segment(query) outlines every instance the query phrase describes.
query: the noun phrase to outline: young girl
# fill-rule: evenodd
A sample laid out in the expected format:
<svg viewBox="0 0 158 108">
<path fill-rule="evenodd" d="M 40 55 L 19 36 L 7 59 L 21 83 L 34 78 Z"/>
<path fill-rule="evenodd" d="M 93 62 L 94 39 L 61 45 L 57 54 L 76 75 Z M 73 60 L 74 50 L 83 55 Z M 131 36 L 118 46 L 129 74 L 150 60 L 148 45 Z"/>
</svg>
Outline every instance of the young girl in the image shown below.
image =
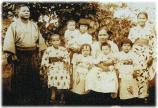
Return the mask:
<svg viewBox="0 0 158 108">
<path fill-rule="evenodd" d="M 91 46 L 88 44 L 83 44 L 81 47 L 80 53 L 81 51 L 81 53 L 73 57 L 72 62 L 74 68 L 73 71 L 74 69 L 73 74 L 73 79 L 74 81 L 72 91 L 73 92 L 80 95 L 77 96 L 79 97 L 83 97 L 84 100 L 85 95 L 83 94 L 87 94 L 87 91 L 85 89 L 85 80 L 88 73 L 91 70 L 93 62 L 92 60 L 91 51 Z M 81 100 L 80 100 L 78 101 L 83 101 Z"/>
<path fill-rule="evenodd" d="M 50 40 L 51 38 L 52 44 L 52 46 L 48 47 L 44 53 L 42 60 L 41 66 L 44 73 L 47 77 L 48 81 L 48 88 L 52 89 L 51 90 L 51 95 L 50 100 L 53 102 L 57 101 L 58 99 L 56 99 L 57 94 L 60 94 L 58 95 L 60 103 L 63 104 L 64 104 L 64 91 L 68 89 L 69 89 L 70 82 L 70 78 L 68 70 L 69 58 L 68 53 L 65 48 L 61 47 L 60 44 L 60 36 L 57 34 L 52 34 Z"/>
<path fill-rule="evenodd" d="M 107 103 L 108 105 L 111 99 L 110 98 L 111 93 L 117 93 L 118 88 L 118 84 L 117 77 L 114 67 L 115 61 L 115 59 L 112 52 L 111 51 L 111 47 L 110 45 L 106 43 L 102 43 L 101 48 L 101 52 L 98 56 L 98 57 L 95 61 L 95 65 L 96 65 L 88 74 L 86 80 L 86 90 L 92 90 L 92 91 L 104 93 L 105 94 L 100 94 L 105 97 L 104 98 Z M 103 101 L 104 101 L 104 100 L 100 100 Z"/>
<path fill-rule="evenodd" d="M 122 101 L 123 99 L 122 103 L 124 103 L 128 105 L 130 103 L 127 103 L 131 100 L 130 104 L 133 101 L 130 99 L 138 97 L 138 88 L 137 83 L 135 78 L 133 78 L 134 68 L 134 64 L 136 60 L 134 57 L 135 57 L 133 52 L 131 52 L 132 42 L 132 41 L 128 39 L 124 39 L 121 46 L 122 51 L 116 54 L 117 62 L 117 67 L 119 74 L 119 96 Z"/>
<path fill-rule="evenodd" d="M 137 60 L 135 67 L 135 74 L 138 85 L 139 90 L 138 91 L 138 98 L 141 98 L 139 99 L 144 101 L 142 102 L 147 102 L 147 97 L 149 96 L 148 91 L 148 87 L 149 87 L 148 83 L 149 79 L 149 68 L 152 64 L 153 59 L 152 59 L 149 48 L 148 43 L 148 41 L 143 39 L 137 39 L 134 44 L 132 50 L 135 54 L 136 55 L 135 57 Z"/>
</svg>

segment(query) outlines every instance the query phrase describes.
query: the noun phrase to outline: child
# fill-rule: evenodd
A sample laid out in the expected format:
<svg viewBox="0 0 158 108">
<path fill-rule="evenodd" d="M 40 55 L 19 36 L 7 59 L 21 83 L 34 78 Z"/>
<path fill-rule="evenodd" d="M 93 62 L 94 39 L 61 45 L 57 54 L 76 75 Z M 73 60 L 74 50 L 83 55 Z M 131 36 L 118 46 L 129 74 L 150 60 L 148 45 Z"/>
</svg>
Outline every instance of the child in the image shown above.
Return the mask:
<svg viewBox="0 0 158 108">
<path fill-rule="evenodd" d="M 120 85 L 119 90 L 119 96 L 123 103 L 125 102 L 125 104 L 129 104 L 128 102 L 131 100 L 132 103 L 132 98 L 134 98 L 138 97 L 138 88 L 137 83 L 135 78 L 133 78 L 134 69 L 134 65 L 135 61 L 136 61 L 134 57 L 135 57 L 133 52 L 131 52 L 132 45 L 132 41 L 128 39 L 124 39 L 122 42 L 121 48 L 122 50 L 121 52 L 117 53 L 116 57 L 117 59 L 117 67 L 119 74 L 119 84 L 120 82 L 119 87 Z"/>
<path fill-rule="evenodd" d="M 51 97 L 50 97 L 52 102 L 53 102 L 57 101 L 56 97 L 56 93 L 60 94 L 59 95 L 59 102 L 60 100 L 61 104 L 64 104 L 64 91 L 68 89 L 69 89 L 70 82 L 70 78 L 69 74 L 68 69 L 69 60 L 68 53 L 65 48 L 61 47 L 60 44 L 60 36 L 57 34 L 52 34 L 50 40 L 51 38 L 52 44 L 52 46 L 48 47 L 44 53 L 42 60 L 41 66 L 44 74 L 47 76 L 48 82 L 48 88 L 52 89 L 51 90 Z"/>
<path fill-rule="evenodd" d="M 153 59 L 152 59 L 149 48 L 148 44 L 148 40 L 139 38 L 139 39 L 136 40 L 134 44 L 132 49 L 136 56 L 135 57 L 137 60 L 135 67 L 135 75 L 138 85 L 139 90 L 138 91 L 138 98 L 141 98 L 139 99 L 144 101 L 142 102 L 147 102 L 147 98 L 149 94 L 148 93 L 148 89 L 149 73 L 149 69 L 152 64 Z"/>
<path fill-rule="evenodd" d="M 79 38 L 80 46 L 84 44 L 87 44 L 92 45 L 92 37 L 89 33 L 88 35 L 88 30 L 89 24 L 87 20 L 85 19 L 80 19 L 79 23 L 80 27 L 80 37 Z"/>
<path fill-rule="evenodd" d="M 110 45 L 106 43 L 102 43 L 101 46 L 101 53 L 100 53 L 95 61 L 96 66 L 88 73 L 86 80 L 86 90 L 92 90 L 92 91 L 104 93 L 105 94 L 101 94 L 102 96 L 104 95 L 104 100 L 105 98 L 108 105 L 110 101 L 110 97 L 111 93 L 117 93 L 118 87 L 117 77 L 114 67 L 115 59 L 111 50 L 111 46 Z M 103 99 L 102 101 L 104 101 Z"/>
<path fill-rule="evenodd" d="M 76 22 L 73 20 L 69 20 L 67 23 L 67 29 L 64 34 L 65 42 L 66 47 L 70 50 L 75 52 L 79 50 L 79 45 L 78 40 L 80 33 L 78 29 L 76 29 Z"/>
<path fill-rule="evenodd" d="M 73 71 L 74 69 L 73 74 L 73 82 L 74 80 L 72 91 L 73 92 L 77 94 L 79 94 L 78 98 L 79 97 L 83 97 L 86 96 L 83 94 L 87 94 L 87 91 L 85 91 L 85 79 L 87 75 L 87 73 L 91 70 L 93 62 L 92 64 L 91 48 L 92 47 L 88 44 L 83 44 L 81 47 L 80 52 L 81 53 L 75 56 L 73 56 L 72 63 L 74 68 Z M 80 99 L 79 101 L 81 101 Z"/>
</svg>

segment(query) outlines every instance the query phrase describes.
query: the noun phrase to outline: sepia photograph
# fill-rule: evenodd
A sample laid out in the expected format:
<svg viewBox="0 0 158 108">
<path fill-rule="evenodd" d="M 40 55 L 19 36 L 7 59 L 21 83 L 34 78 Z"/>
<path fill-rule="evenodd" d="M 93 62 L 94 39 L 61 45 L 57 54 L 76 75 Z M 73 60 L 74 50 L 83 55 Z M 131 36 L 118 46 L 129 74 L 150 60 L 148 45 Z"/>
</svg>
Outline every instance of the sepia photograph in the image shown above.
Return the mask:
<svg viewBox="0 0 158 108">
<path fill-rule="evenodd" d="M 157 43 L 156 34 L 156 2 L 126 2 L 128 1 L 106 2 L 97 0 L 95 1 L 25 1 L 21 2 L 11 1 L 5 1 L 1 2 L 1 61 L 1 76 L 2 84 L 1 89 L 2 93 L 1 94 L 2 106 L 50 106 L 99 106 L 110 107 L 115 106 L 122 107 L 126 106 L 133 107 L 142 107 L 146 106 L 151 107 L 156 107 L 156 71 L 157 55 L 156 50 Z"/>
</svg>

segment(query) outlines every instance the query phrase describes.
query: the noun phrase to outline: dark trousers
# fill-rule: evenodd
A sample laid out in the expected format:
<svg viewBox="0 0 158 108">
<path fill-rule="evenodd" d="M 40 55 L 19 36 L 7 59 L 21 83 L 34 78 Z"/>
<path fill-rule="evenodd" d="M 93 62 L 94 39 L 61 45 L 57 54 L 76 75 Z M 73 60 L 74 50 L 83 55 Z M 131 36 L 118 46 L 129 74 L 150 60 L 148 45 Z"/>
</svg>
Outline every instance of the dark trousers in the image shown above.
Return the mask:
<svg viewBox="0 0 158 108">
<path fill-rule="evenodd" d="M 15 101 L 15 105 L 34 105 L 38 104 L 38 100 L 40 99 L 41 91 L 40 93 L 41 87 L 40 83 L 39 68 L 37 52 L 35 51 L 17 51 L 17 54 L 18 62 L 14 64 L 14 72 L 12 76 L 12 80 L 11 83 L 12 87 L 12 91 Z"/>
</svg>

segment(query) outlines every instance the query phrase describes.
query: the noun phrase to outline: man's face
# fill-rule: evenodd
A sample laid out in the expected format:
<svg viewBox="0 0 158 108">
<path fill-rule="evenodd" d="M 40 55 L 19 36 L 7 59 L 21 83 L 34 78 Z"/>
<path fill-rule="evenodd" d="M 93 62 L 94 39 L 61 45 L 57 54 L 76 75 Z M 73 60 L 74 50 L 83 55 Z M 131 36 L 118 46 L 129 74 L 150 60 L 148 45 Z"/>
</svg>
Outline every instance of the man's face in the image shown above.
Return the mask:
<svg viewBox="0 0 158 108">
<path fill-rule="evenodd" d="M 28 7 L 26 6 L 22 7 L 19 9 L 19 16 L 20 18 L 29 19 L 30 15 L 30 11 Z"/>
</svg>

